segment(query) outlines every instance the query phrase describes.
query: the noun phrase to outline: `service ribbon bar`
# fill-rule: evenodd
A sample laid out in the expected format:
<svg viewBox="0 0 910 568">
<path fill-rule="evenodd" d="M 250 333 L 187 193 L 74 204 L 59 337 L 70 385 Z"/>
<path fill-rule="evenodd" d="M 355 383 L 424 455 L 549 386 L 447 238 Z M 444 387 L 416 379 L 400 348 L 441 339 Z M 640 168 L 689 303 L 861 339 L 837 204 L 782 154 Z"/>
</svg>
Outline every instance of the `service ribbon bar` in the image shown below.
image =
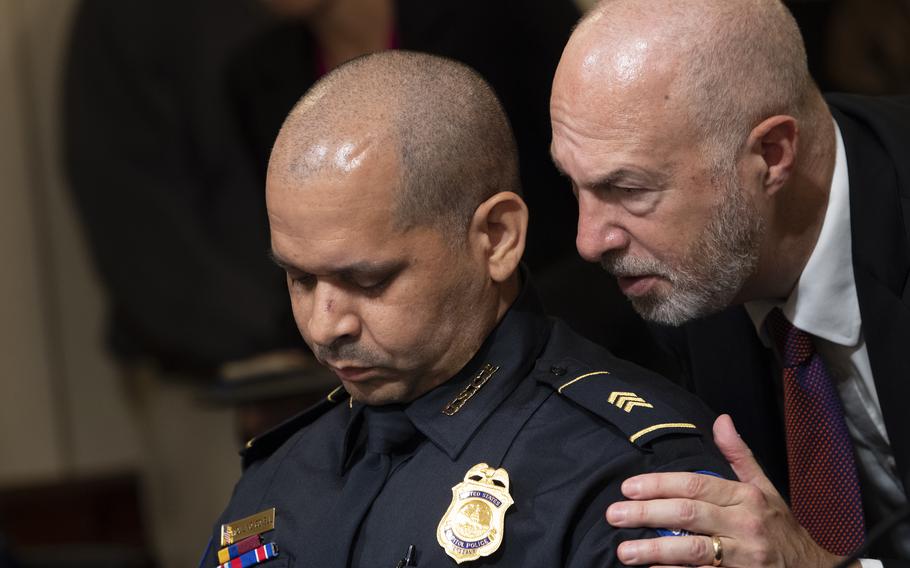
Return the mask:
<svg viewBox="0 0 910 568">
<path fill-rule="evenodd" d="M 278 553 L 276 542 L 266 544 L 251 551 L 245 553 L 240 556 L 218 566 L 218 568 L 247 568 L 277 557 Z"/>
<path fill-rule="evenodd" d="M 260 535 L 253 535 L 225 548 L 220 549 L 217 554 L 219 563 L 228 563 L 230 560 L 238 557 L 245 553 L 252 551 L 262 545 L 262 541 Z"/>
</svg>

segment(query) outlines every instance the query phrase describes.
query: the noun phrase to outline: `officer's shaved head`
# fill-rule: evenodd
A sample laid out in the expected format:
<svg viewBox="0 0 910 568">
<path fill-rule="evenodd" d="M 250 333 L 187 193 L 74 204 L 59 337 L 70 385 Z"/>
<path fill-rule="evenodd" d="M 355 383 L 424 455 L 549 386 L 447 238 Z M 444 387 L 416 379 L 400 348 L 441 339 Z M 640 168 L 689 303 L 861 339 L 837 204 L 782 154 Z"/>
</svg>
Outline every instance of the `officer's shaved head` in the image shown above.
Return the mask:
<svg viewBox="0 0 910 568">
<path fill-rule="evenodd" d="M 289 114 L 275 143 L 269 165 L 269 181 L 280 181 L 282 186 L 295 185 L 305 189 L 305 181 L 317 175 L 341 175 L 356 167 L 370 147 L 393 154 L 400 180 L 394 200 L 393 218 L 401 230 L 418 225 L 432 225 L 451 235 L 463 236 L 476 206 L 492 195 L 502 191 L 520 192 L 517 149 L 508 121 L 493 91 L 478 74 L 463 64 L 436 56 L 392 50 L 359 58 L 332 71 L 311 88 Z"/>
<path fill-rule="evenodd" d="M 437 57 L 405 52 L 387 52 L 356 59 L 330 73 L 309 91 L 290 113 L 278 136 L 270 160 L 266 190 L 273 258 L 285 269 L 295 319 L 303 337 L 319 360 L 332 368 L 353 398 L 372 405 L 409 401 L 452 377 L 468 362 L 517 296 L 519 288 L 517 269 L 524 246 L 528 210 L 519 196 L 516 148 L 509 125 L 492 91 L 477 74 L 459 63 Z"/>
</svg>

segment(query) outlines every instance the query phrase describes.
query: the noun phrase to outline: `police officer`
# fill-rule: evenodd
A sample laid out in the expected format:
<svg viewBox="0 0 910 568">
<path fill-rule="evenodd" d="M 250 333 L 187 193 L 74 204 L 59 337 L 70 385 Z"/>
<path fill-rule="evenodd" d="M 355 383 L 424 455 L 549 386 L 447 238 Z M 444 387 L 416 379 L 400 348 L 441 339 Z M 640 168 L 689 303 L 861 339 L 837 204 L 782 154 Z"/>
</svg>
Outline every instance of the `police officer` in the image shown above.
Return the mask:
<svg viewBox="0 0 910 568">
<path fill-rule="evenodd" d="M 270 158 L 267 191 L 273 257 L 285 271 L 297 326 L 318 359 L 335 373 L 342 383 L 322 403 L 248 444 L 243 456 L 245 472 L 216 528 L 203 565 L 338 567 L 452 566 L 465 562 L 511 566 L 619 566 L 614 549 L 623 539 L 655 537 L 659 529 L 617 529 L 605 522 L 604 509 L 621 498 L 620 483 L 636 473 L 668 470 L 731 474 L 704 431 L 713 419 L 694 398 L 654 375 L 614 357 L 543 314 L 526 272 L 519 269 L 528 217 L 520 192 L 515 144 L 507 121 L 491 89 L 469 68 L 446 59 L 406 52 L 387 52 L 355 60 L 325 77 L 302 98 L 284 123 Z"/>
</svg>

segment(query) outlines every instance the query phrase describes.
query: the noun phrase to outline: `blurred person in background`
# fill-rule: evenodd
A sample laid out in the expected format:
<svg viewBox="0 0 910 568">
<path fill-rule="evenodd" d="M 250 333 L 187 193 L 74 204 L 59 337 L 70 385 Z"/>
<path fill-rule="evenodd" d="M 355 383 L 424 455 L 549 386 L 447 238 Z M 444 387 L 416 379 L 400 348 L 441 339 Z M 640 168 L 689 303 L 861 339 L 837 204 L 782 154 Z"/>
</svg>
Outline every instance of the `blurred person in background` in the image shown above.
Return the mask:
<svg viewBox="0 0 910 568">
<path fill-rule="evenodd" d="M 268 21 L 256 6 L 243 1 L 194 1 L 84 0 L 75 18 L 65 76 L 65 159 L 72 190 L 110 306 L 109 344 L 119 363 L 142 448 L 145 507 L 158 558 L 163 566 L 187 566 L 199 556 L 198 541 L 229 492 L 236 471 L 234 426 L 229 412 L 203 410 L 197 400 L 220 374 L 231 376 L 296 372 L 298 379 L 306 362 L 298 335 L 287 319 L 288 306 L 281 276 L 264 254 L 268 247 L 262 191 L 238 149 L 224 94 L 223 71 L 228 52 Z"/>
</svg>

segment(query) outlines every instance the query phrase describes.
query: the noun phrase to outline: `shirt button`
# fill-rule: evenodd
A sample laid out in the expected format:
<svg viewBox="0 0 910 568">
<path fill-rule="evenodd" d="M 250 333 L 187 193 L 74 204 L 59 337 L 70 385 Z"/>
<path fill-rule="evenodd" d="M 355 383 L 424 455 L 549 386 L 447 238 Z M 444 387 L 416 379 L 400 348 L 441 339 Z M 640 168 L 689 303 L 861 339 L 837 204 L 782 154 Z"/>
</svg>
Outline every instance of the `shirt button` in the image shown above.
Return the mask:
<svg viewBox="0 0 910 568">
<path fill-rule="evenodd" d="M 561 376 L 565 374 L 566 372 L 566 368 L 558 366 L 553 366 L 549 369 L 551 373 L 557 376 Z"/>
</svg>

